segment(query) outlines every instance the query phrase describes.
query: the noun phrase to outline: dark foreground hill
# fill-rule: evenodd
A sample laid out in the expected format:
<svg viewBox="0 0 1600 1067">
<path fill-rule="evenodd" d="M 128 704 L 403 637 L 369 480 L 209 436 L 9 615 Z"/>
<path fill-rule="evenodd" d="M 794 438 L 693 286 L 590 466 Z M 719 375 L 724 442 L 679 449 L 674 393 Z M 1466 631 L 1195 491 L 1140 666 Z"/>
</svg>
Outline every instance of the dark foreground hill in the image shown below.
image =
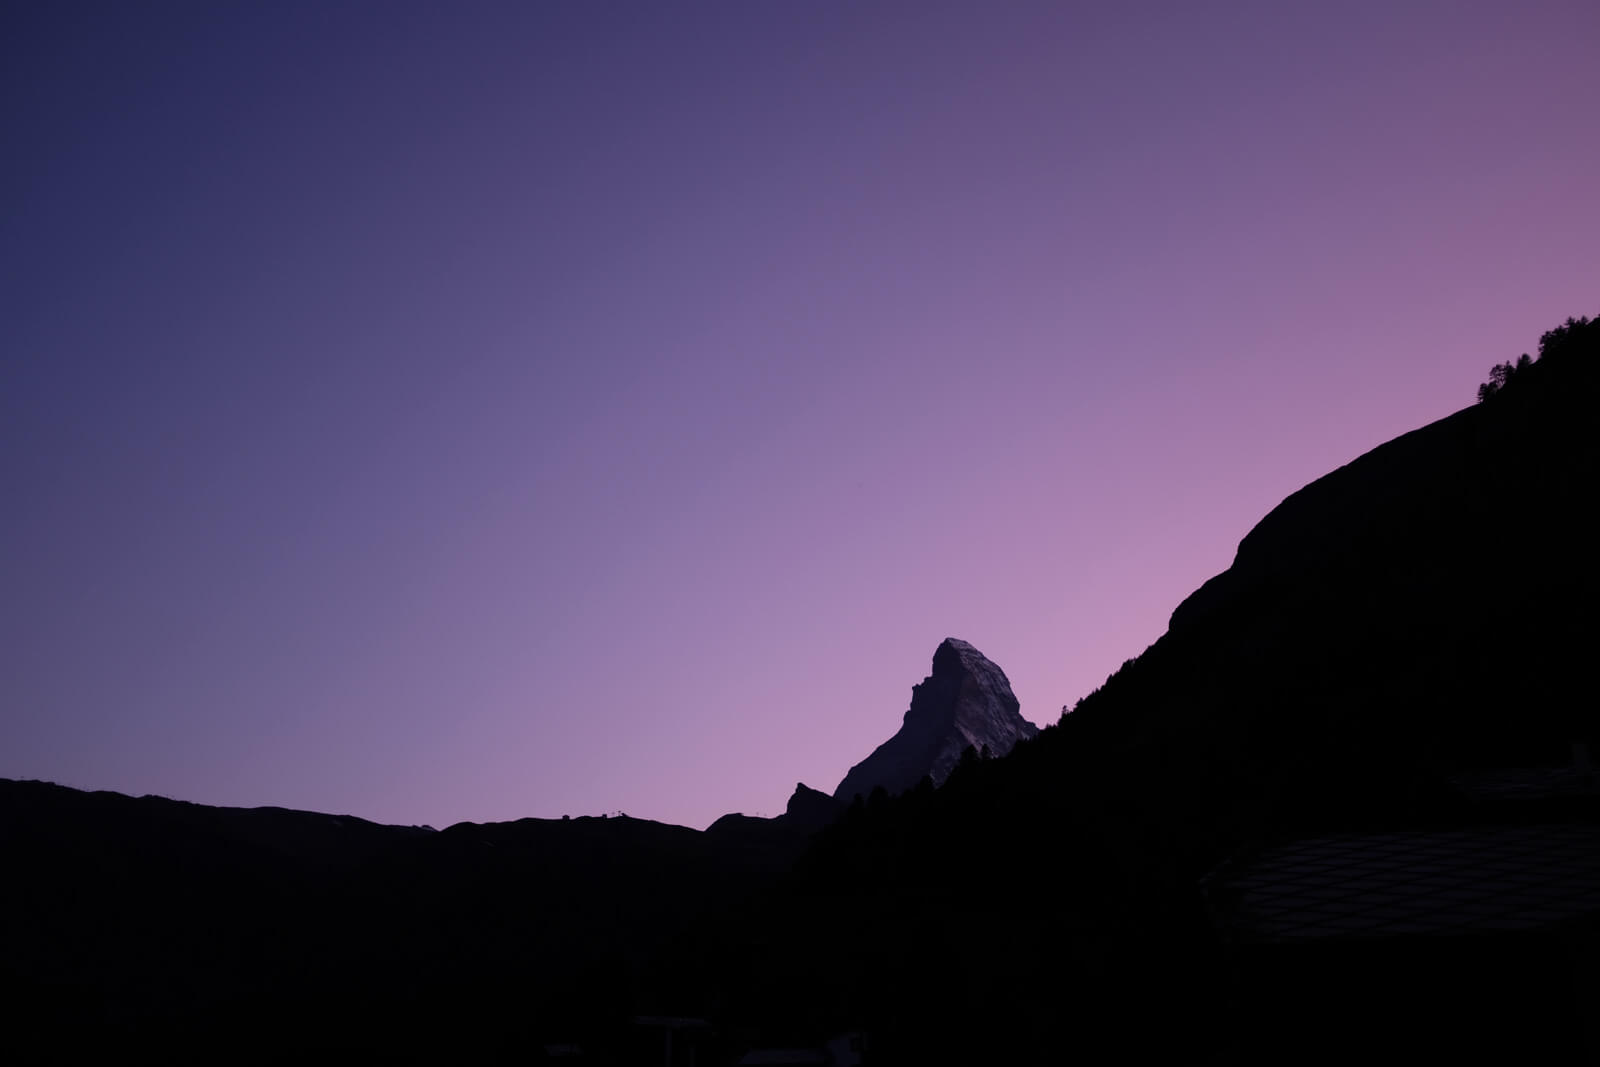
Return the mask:
<svg viewBox="0 0 1600 1067">
<path fill-rule="evenodd" d="M 1276 844 L 1395 832 L 1472 834 L 1482 823 L 1594 820 L 1593 781 L 1581 769 L 1600 714 L 1590 692 L 1600 569 L 1591 515 L 1600 468 L 1594 405 L 1600 374 L 1600 327 L 1580 321 L 1546 336 L 1543 357 L 1482 403 L 1381 446 L 1290 497 L 1244 538 L 1233 566 L 1179 606 L 1168 632 L 1053 727 L 1001 760 L 959 768 L 946 785 L 861 807 L 824 833 L 787 883 L 741 918 L 760 948 L 741 1011 L 756 1014 L 764 1003 L 807 1004 L 821 1030 L 865 1019 L 884 1057 L 893 1061 L 1052 1062 L 1078 1055 L 1147 1061 L 1301 1062 L 1352 1055 L 1375 1033 L 1362 1019 L 1410 1020 L 1413 1052 L 1595 1055 L 1593 987 L 1571 963 L 1596 945 L 1594 916 L 1549 944 L 1498 941 L 1455 951 L 1478 966 L 1446 965 L 1396 935 L 1375 963 L 1334 930 L 1340 950 L 1309 965 L 1269 961 L 1262 985 L 1304 989 L 1291 1043 L 1275 1028 L 1285 1005 L 1251 1003 L 1227 922 L 1200 889 L 1208 873 Z M 1577 752 L 1577 787 L 1507 809 L 1471 783 L 1517 767 L 1569 765 Z M 1391 1019 L 1354 995 L 1362 985 L 1392 990 L 1401 1015 Z M 1554 976 L 1549 998 L 1532 995 L 1533 975 Z M 1554 1020 L 1533 1016 L 1528 997 L 1553 1006 Z"/>
<path fill-rule="evenodd" d="M 1289 497 L 1244 538 L 1234 564 L 1177 608 L 1167 633 L 1053 726 L 1000 759 L 964 758 L 944 784 L 858 800 L 806 843 L 832 802 L 804 789 L 783 821 L 730 820 L 704 833 L 630 819 L 522 822 L 431 831 L 294 812 L 245 812 L 1 782 L 0 993 L 8 1041 L 73 1057 L 89 1045 L 127 1059 L 268 1059 L 329 1053 L 362 1058 L 520 1060 L 558 1054 L 594 1062 L 732 1063 L 757 1044 L 816 1045 L 827 1036 L 859 1031 L 877 1063 L 1298 1062 L 1485 1054 L 1527 1062 L 1594 1056 L 1593 986 L 1575 966 L 1600 943 L 1588 888 L 1596 802 L 1584 748 L 1597 742 L 1591 682 L 1599 574 L 1590 514 L 1600 468 L 1594 429 L 1600 328 L 1578 321 L 1546 337 L 1540 360 L 1503 371 L 1480 404 L 1383 445 Z M 1523 900 L 1527 870 L 1566 888 L 1533 910 L 1494 912 L 1485 899 Z"/>
<path fill-rule="evenodd" d="M 632 1000 L 655 994 L 637 987 L 642 969 L 688 917 L 744 897 L 794 846 L 776 830 L 755 847 L 727 848 L 699 831 L 624 817 L 461 824 L 442 831 L 377 825 L 357 818 L 278 809 L 216 808 L 157 798 L 81 792 L 41 782 L 0 781 L 0 840 L 7 875 L 0 882 L 0 1008 L 11 1047 L 70 1060 L 112 1048 L 120 1058 L 258 1060 L 303 1055 L 307 1050 L 419 1060 L 450 1054 L 479 1060 L 526 1059 L 555 1017 L 566 1035 L 620 1032 Z"/>
</svg>

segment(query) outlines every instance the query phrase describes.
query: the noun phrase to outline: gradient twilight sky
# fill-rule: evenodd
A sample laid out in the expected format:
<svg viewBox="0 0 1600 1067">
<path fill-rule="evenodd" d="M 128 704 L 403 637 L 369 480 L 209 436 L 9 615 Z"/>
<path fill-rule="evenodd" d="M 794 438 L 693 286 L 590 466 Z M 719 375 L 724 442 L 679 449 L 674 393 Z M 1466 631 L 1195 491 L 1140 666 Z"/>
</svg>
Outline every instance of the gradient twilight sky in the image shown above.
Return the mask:
<svg viewBox="0 0 1600 1067">
<path fill-rule="evenodd" d="M 895 728 L 942 637 L 967 638 L 1008 672 L 1026 716 L 1045 724 L 1160 635 L 1175 604 L 1228 563 L 1241 536 L 1286 494 L 1387 439 L 1466 405 L 1491 364 L 1519 354 L 1566 316 L 1600 312 L 1600 3 L 1573 2 L 1109 3 L 83 3 L 49 0 L 0 12 L 0 344 L 0 775 L 230 805 L 281 805 L 432 825 L 612 811 L 702 827 L 727 810 L 777 814 L 797 780 L 827 790 Z"/>
</svg>

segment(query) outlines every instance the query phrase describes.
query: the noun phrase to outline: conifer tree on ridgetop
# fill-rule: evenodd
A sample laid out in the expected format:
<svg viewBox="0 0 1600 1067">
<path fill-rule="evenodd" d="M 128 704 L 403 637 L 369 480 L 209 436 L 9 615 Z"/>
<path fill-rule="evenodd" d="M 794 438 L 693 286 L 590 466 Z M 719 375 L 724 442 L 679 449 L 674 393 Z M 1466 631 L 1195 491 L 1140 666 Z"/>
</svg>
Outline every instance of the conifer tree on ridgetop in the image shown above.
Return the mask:
<svg viewBox="0 0 1600 1067">
<path fill-rule="evenodd" d="M 1494 365 L 1490 370 L 1488 380 L 1478 386 L 1477 399 L 1481 404 L 1499 393 L 1536 363 L 1542 363 L 1548 360 L 1562 361 L 1582 351 L 1600 348 L 1600 315 L 1593 319 L 1586 317 L 1569 318 L 1562 324 L 1542 334 L 1539 341 L 1539 354 L 1537 359 L 1524 352 L 1514 363 L 1509 361 Z"/>
<path fill-rule="evenodd" d="M 1528 353 L 1523 353 L 1514 364 L 1510 361 L 1494 365 L 1490 370 L 1488 380 L 1479 386 L 1477 394 L 1478 403 L 1482 403 L 1502 390 L 1519 372 L 1523 371 L 1533 363 Z"/>
<path fill-rule="evenodd" d="M 1541 335 L 1539 342 L 1539 360 L 1553 357 L 1559 359 L 1586 349 L 1593 349 L 1600 345 L 1600 315 L 1593 319 L 1587 317 L 1569 318 L 1562 324 Z"/>
</svg>

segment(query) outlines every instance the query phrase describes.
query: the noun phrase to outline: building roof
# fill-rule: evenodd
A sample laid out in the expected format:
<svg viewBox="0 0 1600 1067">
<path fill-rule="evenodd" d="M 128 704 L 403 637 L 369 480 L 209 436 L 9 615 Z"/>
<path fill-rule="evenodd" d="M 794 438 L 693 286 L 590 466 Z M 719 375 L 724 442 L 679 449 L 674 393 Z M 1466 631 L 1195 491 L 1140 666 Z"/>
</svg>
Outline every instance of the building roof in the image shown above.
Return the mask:
<svg viewBox="0 0 1600 1067">
<path fill-rule="evenodd" d="M 1466 795 L 1483 800 L 1502 803 L 1592 797 L 1600 790 L 1600 782 L 1584 756 L 1582 765 L 1541 768 L 1502 768 L 1464 772 L 1450 777 L 1449 782 Z"/>
<path fill-rule="evenodd" d="M 739 1061 L 740 1067 L 756 1067 L 756 1065 L 797 1065 L 826 1064 L 829 1060 L 824 1052 L 814 1049 L 774 1049 L 754 1049 L 745 1054 Z"/>
<path fill-rule="evenodd" d="M 1600 913 L 1600 826 L 1556 824 L 1334 835 L 1290 842 L 1230 861 L 1203 881 L 1203 890 L 1217 925 L 1234 941 L 1261 943 L 1536 930 Z"/>
</svg>

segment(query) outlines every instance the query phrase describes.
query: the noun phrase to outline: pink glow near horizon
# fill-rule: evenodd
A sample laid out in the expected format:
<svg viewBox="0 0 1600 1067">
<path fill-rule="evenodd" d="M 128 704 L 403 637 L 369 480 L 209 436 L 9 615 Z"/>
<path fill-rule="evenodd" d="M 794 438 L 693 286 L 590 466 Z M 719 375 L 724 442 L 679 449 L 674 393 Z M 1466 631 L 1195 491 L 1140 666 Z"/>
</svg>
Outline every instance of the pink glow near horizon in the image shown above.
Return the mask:
<svg viewBox="0 0 1600 1067">
<path fill-rule="evenodd" d="M 940 638 L 965 637 L 1008 672 L 1028 718 L 1046 724 L 1159 636 L 1174 605 L 1229 562 L 1237 542 L 1282 496 L 1387 439 L 1466 405 L 1486 370 L 1568 315 L 1600 313 L 1596 31 L 1593 3 L 1344 5 L 1030 5 L 997 12 L 987 5 L 263 5 L 255 9 L 14 6 L 5 14 L 5 358 L 0 394 L 7 513 L 0 620 L 0 774 L 222 804 L 288 806 L 431 824 L 615 811 L 702 827 L 724 811 L 777 813 L 797 780 L 825 790 L 893 731 Z"/>
</svg>

